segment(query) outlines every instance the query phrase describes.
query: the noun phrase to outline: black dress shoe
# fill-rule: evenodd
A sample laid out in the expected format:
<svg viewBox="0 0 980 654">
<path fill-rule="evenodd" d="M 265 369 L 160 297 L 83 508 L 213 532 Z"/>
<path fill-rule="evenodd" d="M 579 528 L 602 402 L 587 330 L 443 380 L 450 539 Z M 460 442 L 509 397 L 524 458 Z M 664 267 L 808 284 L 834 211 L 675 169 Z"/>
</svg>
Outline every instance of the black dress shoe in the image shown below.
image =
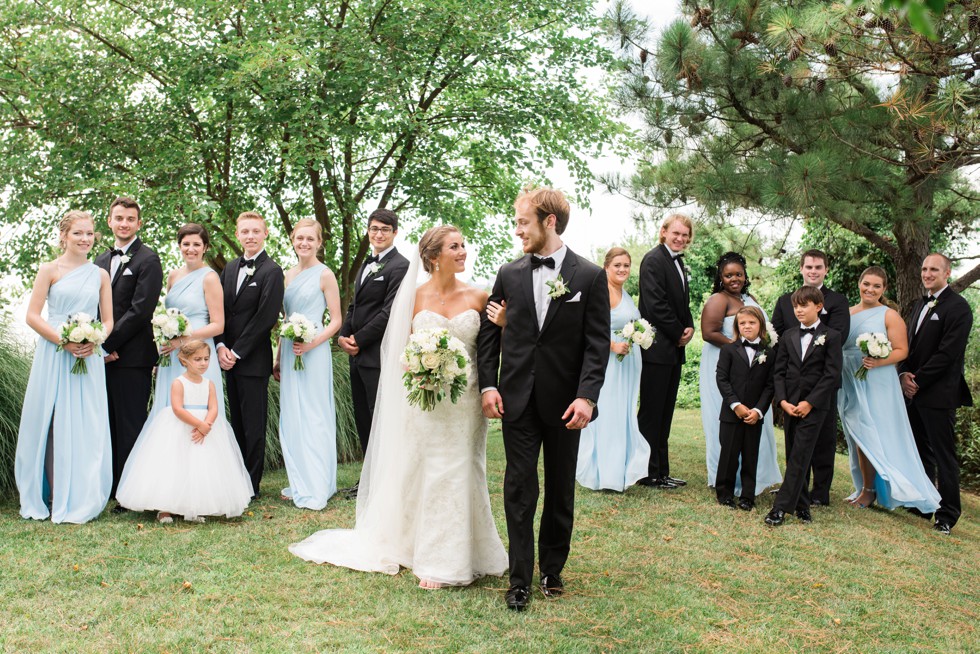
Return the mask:
<svg viewBox="0 0 980 654">
<path fill-rule="evenodd" d="M 812 523 L 812 515 L 808 509 L 800 509 L 795 512 L 796 517 L 802 522 L 806 524 Z"/>
<path fill-rule="evenodd" d="M 911 514 L 923 519 L 927 520 L 931 520 L 934 514 L 930 513 L 925 513 L 914 507 L 907 507 L 906 510 Z"/>
<path fill-rule="evenodd" d="M 524 611 L 529 603 L 530 595 L 530 589 L 526 586 L 512 586 L 507 592 L 505 597 L 507 606 L 510 610 L 519 611 Z"/>
<path fill-rule="evenodd" d="M 663 489 L 674 489 L 679 487 L 665 479 L 656 478 L 643 478 L 636 483 L 639 485 Z"/>
<path fill-rule="evenodd" d="M 753 510 L 754 506 L 754 502 L 750 501 L 746 499 L 740 499 L 737 506 L 739 510 L 749 511 Z"/>
<path fill-rule="evenodd" d="M 719 505 L 733 509 L 737 508 L 735 502 L 733 498 L 728 498 L 723 500 L 718 500 Z"/>
<path fill-rule="evenodd" d="M 116 515 L 128 512 L 130 510 L 118 503 L 117 502 L 116 506 L 111 509 L 111 513 Z"/>
<path fill-rule="evenodd" d="M 764 520 L 767 525 L 775 527 L 784 524 L 785 520 L 785 512 L 780 510 L 773 509 L 766 515 Z"/>
<path fill-rule="evenodd" d="M 554 574 L 550 575 L 545 575 L 541 577 L 540 584 L 541 591 L 545 597 L 554 598 L 562 595 L 564 588 L 563 581 L 560 576 L 561 575 Z"/>
<path fill-rule="evenodd" d="M 678 487 L 687 485 L 687 481 L 669 476 L 665 476 L 664 480 Z"/>
<path fill-rule="evenodd" d="M 933 530 L 945 535 L 950 535 L 952 527 L 949 523 L 937 521 L 933 526 Z"/>
<path fill-rule="evenodd" d="M 829 506 L 829 503 L 822 500 L 816 499 L 815 499 L 811 501 L 811 507 L 822 507 Z"/>
<path fill-rule="evenodd" d="M 359 482 L 350 487 L 338 490 L 338 493 L 343 494 L 346 499 L 355 499 L 357 496 L 359 488 Z"/>
</svg>

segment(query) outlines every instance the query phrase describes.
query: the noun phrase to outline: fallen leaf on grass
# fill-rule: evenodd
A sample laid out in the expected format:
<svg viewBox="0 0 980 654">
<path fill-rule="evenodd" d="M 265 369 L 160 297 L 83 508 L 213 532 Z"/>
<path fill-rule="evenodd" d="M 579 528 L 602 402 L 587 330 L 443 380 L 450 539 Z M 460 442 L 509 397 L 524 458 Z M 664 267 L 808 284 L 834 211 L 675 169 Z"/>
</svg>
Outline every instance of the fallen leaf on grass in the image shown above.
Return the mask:
<svg viewBox="0 0 980 654">
<path fill-rule="evenodd" d="M 817 582 L 819 583 L 813 583 L 813 588 L 821 588 L 825 585 L 822 583 Z"/>
<path fill-rule="evenodd" d="M 77 572 L 78 570 L 79 572 L 79 566 L 78 564 L 74 564 L 73 567 L 73 571 Z"/>
<path fill-rule="evenodd" d="M 143 530 L 144 528 L 144 524 L 142 523 L 138 523 L 136 526 L 137 530 Z"/>
<path fill-rule="evenodd" d="M 187 581 L 183 581 L 182 588 L 185 590 L 191 590 L 192 586 L 191 582 Z"/>
<path fill-rule="evenodd" d="M 673 540 L 673 536 L 665 536 L 667 535 L 663 536 L 663 540 L 666 542 L 671 542 L 669 541 Z"/>
<path fill-rule="evenodd" d="M 107 587 L 110 585 L 105 581 L 104 580 L 100 582 L 100 585 L 103 587 Z"/>
<path fill-rule="evenodd" d="M 252 511 L 247 511 L 246 514 L 248 517 L 252 517 L 254 516 L 254 512 Z"/>
<path fill-rule="evenodd" d="M 273 514 L 265 514 L 263 515 L 264 519 L 271 519 L 273 518 Z"/>
<path fill-rule="evenodd" d="M 839 625 L 841 624 L 841 620 L 838 618 L 834 618 L 833 621 L 835 625 Z"/>
</svg>

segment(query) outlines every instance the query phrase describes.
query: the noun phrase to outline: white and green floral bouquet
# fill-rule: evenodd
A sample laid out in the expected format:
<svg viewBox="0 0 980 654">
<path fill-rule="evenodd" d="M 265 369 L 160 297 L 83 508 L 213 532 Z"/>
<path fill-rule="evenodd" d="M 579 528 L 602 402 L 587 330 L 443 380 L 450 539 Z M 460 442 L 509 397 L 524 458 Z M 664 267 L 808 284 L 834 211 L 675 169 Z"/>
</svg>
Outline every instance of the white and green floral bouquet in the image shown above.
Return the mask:
<svg viewBox="0 0 980 654">
<path fill-rule="evenodd" d="M 108 336 L 103 324 L 86 313 L 80 312 L 68 316 L 68 322 L 62 324 L 59 329 L 60 339 L 57 350 L 62 351 L 65 345 L 71 343 L 82 344 L 91 343 L 97 347 L 102 345 Z M 85 357 L 76 357 L 70 372 L 74 374 L 87 374 L 88 370 Z"/>
<path fill-rule="evenodd" d="M 631 351 L 633 343 L 645 350 L 649 348 L 655 340 L 656 334 L 655 328 L 646 320 L 641 318 L 628 323 L 620 330 L 613 332 L 617 335 L 625 339 L 628 345 L 626 354 L 617 354 L 617 360 L 622 361 Z"/>
<path fill-rule="evenodd" d="M 448 395 L 452 402 L 456 403 L 467 385 L 467 371 L 469 360 L 464 344 L 458 339 L 449 335 L 448 329 L 428 329 L 412 334 L 400 360 L 406 371 L 403 376 L 404 384 L 409 392 L 407 398 L 410 405 L 418 406 L 425 411 L 430 411 Z"/>
<path fill-rule="evenodd" d="M 885 359 L 892 353 L 893 347 L 885 333 L 879 333 L 861 333 L 856 339 L 856 345 L 866 356 L 878 359 Z M 866 380 L 869 370 L 862 365 L 854 373 L 855 378 L 859 380 Z"/>
<path fill-rule="evenodd" d="M 167 345 L 173 339 L 189 335 L 191 331 L 191 323 L 185 314 L 175 307 L 167 308 L 160 305 L 151 320 L 155 343 L 160 347 Z M 157 367 L 168 367 L 172 364 L 169 353 L 160 355 L 157 362 Z"/>
<path fill-rule="evenodd" d="M 281 326 L 280 331 L 280 336 L 298 343 L 308 343 L 312 341 L 316 334 L 316 328 L 312 321 L 308 319 L 305 315 L 298 313 L 293 313 L 288 318 Z M 294 360 L 293 370 L 304 370 L 305 368 L 301 355 L 297 355 Z"/>
</svg>

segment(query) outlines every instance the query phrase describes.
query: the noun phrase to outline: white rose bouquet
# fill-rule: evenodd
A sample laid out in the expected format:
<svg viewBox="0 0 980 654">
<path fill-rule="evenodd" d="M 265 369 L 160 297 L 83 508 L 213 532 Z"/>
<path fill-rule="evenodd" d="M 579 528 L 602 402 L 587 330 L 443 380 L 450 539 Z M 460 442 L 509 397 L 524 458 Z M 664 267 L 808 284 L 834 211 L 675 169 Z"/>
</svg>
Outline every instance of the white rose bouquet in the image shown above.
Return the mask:
<svg viewBox="0 0 980 654">
<path fill-rule="evenodd" d="M 178 309 L 174 307 L 170 308 L 160 306 L 154 314 L 151 323 L 156 344 L 161 347 L 167 345 L 171 340 L 185 336 L 191 333 L 190 319 Z M 157 363 L 157 367 L 168 367 L 172 364 L 169 354 L 161 354 Z"/>
<path fill-rule="evenodd" d="M 68 317 L 68 321 L 60 326 L 60 341 L 57 347 L 57 351 L 62 351 L 65 345 L 70 343 L 83 344 L 90 343 L 96 346 L 100 346 L 105 342 L 107 335 L 104 324 L 85 313 L 79 312 Z M 88 370 L 85 357 L 76 357 L 70 372 L 74 374 L 87 374 Z"/>
<path fill-rule="evenodd" d="M 409 342 L 402 354 L 400 360 L 406 371 L 403 376 L 404 384 L 408 392 L 407 398 L 410 405 L 418 406 L 425 411 L 430 411 L 448 395 L 453 403 L 457 402 L 467 384 L 467 371 L 469 360 L 464 344 L 458 339 L 449 335 L 447 329 L 430 329 L 417 332 L 411 335 Z"/>
<path fill-rule="evenodd" d="M 885 333 L 862 333 L 856 339 L 856 345 L 866 356 L 878 359 L 885 359 L 892 353 L 893 347 Z M 859 380 L 866 380 L 869 370 L 862 365 L 854 373 L 855 378 Z"/>
<path fill-rule="evenodd" d="M 655 328 L 645 319 L 638 319 L 628 323 L 620 330 L 613 332 L 617 335 L 625 339 L 628 345 L 626 354 L 616 354 L 617 360 L 622 361 L 631 351 L 633 344 L 637 345 L 643 349 L 648 349 L 655 342 L 656 332 Z"/>
<path fill-rule="evenodd" d="M 288 320 L 281 325 L 280 332 L 281 337 L 300 343 L 308 343 L 312 341 L 316 334 L 316 326 L 305 315 L 298 313 L 294 313 L 289 316 Z M 305 368 L 301 355 L 297 355 L 294 360 L 293 370 L 304 370 Z"/>
<path fill-rule="evenodd" d="M 766 321 L 766 326 L 766 339 L 765 339 L 770 347 L 775 347 L 779 340 L 778 334 L 771 322 Z"/>
</svg>

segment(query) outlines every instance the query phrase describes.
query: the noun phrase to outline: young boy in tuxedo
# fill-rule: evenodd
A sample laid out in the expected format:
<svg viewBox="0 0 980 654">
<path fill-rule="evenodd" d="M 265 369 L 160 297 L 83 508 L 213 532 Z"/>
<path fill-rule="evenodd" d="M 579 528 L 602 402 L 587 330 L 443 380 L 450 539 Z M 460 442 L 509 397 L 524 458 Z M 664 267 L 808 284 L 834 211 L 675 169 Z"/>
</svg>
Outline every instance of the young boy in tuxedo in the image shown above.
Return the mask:
<svg viewBox="0 0 980 654">
<path fill-rule="evenodd" d="M 773 374 L 776 358 L 769 344 L 769 338 L 765 328 L 765 318 L 759 307 L 747 306 L 740 309 L 735 315 L 735 341 L 722 347 L 716 371 L 717 384 L 723 399 L 720 415 L 719 435 L 721 447 L 715 487 L 718 504 L 735 509 L 734 488 L 740 457 L 742 491 L 738 508 L 747 511 L 753 510 L 755 498 L 756 474 L 764 415 L 772 402 L 774 390 Z"/>
<path fill-rule="evenodd" d="M 842 367 L 841 333 L 820 322 L 820 313 L 825 299 L 819 288 L 804 286 L 793 293 L 791 299 L 795 316 L 800 323 L 787 329 L 778 343 L 774 374 L 774 399 L 785 411 L 786 471 L 784 481 L 775 499 L 773 508 L 764 519 L 767 525 L 778 526 L 784 523 L 786 513 L 794 510 L 798 519 L 805 523 L 812 522 L 807 484 L 812 456 L 825 417 L 832 407 Z"/>
</svg>

